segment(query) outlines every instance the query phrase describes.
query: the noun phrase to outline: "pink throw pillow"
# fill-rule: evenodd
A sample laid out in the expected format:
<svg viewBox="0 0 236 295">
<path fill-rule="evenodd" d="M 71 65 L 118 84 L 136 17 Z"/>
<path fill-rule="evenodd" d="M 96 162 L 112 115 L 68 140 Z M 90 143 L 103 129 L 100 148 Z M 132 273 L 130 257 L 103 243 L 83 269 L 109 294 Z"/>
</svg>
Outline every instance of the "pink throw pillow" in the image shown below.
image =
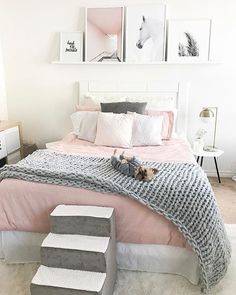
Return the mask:
<svg viewBox="0 0 236 295">
<path fill-rule="evenodd" d="M 161 135 L 162 133 L 162 139 L 167 140 L 171 139 L 174 127 L 175 115 L 174 111 L 166 111 L 154 110 L 150 109 L 146 111 L 147 116 L 148 115 L 155 116 L 163 116 L 162 130 Z"/>
<path fill-rule="evenodd" d="M 132 148 L 132 134 L 134 115 L 122 114 L 104 113 L 100 112 L 98 116 L 97 127 L 97 132 L 95 142 L 96 145 L 105 146 L 117 147 L 128 148 Z"/>
</svg>

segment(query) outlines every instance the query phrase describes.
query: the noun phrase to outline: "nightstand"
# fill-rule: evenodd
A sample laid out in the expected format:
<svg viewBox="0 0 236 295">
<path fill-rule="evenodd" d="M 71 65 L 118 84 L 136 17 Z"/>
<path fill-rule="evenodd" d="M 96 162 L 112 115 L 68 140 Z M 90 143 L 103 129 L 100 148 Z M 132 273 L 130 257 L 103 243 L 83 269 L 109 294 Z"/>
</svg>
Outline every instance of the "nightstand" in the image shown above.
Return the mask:
<svg viewBox="0 0 236 295">
<path fill-rule="evenodd" d="M 212 152 L 207 151 L 197 152 L 193 152 L 193 153 L 197 158 L 197 164 L 199 161 L 201 168 L 203 165 L 203 159 L 206 158 L 214 158 L 215 165 L 217 173 L 219 183 L 221 183 L 220 175 L 219 173 L 217 161 L 217 158 L 221 156 L 224 152 L 224 151 L 217 149 L 216 151 Z"/>
<path fill-rule="evenodd" d="M 9 164 L 13 164 L 23 158 L 23 148 L 21 132 L 21 123 L 17 121 L 0 121 L 0 158 L 2 165 L 5 162 Z"/>
</svg>

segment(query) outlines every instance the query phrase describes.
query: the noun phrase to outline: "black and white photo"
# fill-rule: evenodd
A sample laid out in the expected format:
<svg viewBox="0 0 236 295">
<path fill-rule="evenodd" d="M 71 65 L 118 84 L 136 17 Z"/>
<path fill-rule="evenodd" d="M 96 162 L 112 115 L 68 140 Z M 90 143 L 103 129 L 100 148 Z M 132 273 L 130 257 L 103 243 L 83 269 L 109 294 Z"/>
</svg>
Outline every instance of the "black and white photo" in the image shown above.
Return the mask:
<svg viewBox="0 0 236 295">
<path fill-rule="evenodd" d="M 210 48 L 211 26 L 211 20 L 170 20 L 168 26 L 168 61 L 209 61 Z"/>
<path fill-rule="evenodd" d="M 165 42 L 165 28 L 166 8 L 164 4 L 150 4 L 152 5 L 147 5 L 131 6 L 127 7 L 126 22 L 126 61 L 134 63 L 145 63 L 156 62 L 164 60 Z"/>
</svg>

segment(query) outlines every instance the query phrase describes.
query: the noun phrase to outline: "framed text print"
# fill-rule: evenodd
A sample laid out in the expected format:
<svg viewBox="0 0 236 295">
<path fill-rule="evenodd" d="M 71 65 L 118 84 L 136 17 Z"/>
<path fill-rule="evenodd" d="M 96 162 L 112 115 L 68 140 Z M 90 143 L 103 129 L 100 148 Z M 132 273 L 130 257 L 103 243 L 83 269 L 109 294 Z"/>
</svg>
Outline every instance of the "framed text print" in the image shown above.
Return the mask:
<svg viewBox="0 0 236 295">
<path fill-rule="evenodd" d="M 60 61 L 65 62 L 82 62 L 83 60 L 83 32 L 77 31 L 73 31 L 75 32 L 61 32 L 60 35 Z"/>
</svg>

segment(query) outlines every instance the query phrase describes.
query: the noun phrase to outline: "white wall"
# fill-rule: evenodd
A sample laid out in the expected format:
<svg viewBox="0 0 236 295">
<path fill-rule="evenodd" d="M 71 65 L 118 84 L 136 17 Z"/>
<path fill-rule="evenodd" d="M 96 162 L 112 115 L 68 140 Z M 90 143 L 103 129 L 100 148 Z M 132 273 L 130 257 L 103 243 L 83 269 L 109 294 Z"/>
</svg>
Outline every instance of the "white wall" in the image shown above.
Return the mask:
<svg viewBox="0 0 236 295">
<path fill-rule="evenodd" d="M 46 142 L 59 139 L 71 129 L 69 115 L 74 109 L 77 97 L 77 80 L 96 79 L 144 79 L 182 80 L 191 82 L 189 114 L 189 138 L 192 139 L 199 126 L 198 114 L 203 106 L 219 106 L 219 112 L 217 145 L 226 151 L 219 162 L 221 170 L 228 174 L 232 171 L 236 172 L 236 133 L 233 129 L 236 125 L 236 95 L 235 91 L 236 75 L 236 0 L 223 1 L 219 0 L 165 0 L 168 6 L 168 18 L 214 18 L 214 24 L 212 50 L 212 58 L 222 59 L 223 64 L 213 65 L 188 65 L 134 66 L 130 65 L 122 66 L 109 65 L 67 66 L 52 65 L 50 61 L 58 59 L 59 39 L 57 32 L 83 29 L 83 9 L 79 8 L 86 4 L 93 5 L 110 3 L 117 4 L 151 3 L 155 1 L 146 1 L 132 0 L 122 1 L 36 0 L 0 0 L 0 33 L 2 33 L 4 58 L 6 69 L 6 82 L 8 98 L 9 118 L 23 121 L 23 134 L 26 142 L 35 142 L 41 146 Z M 209 165 L 208 169 L 213 170 L 213 165 Z"/>
<path fill-rule="evenodd" d="M 0 41 L 0 121 L 8 118 L 7 105 L 6 91 L 5 86 L 5 82 L 4 65 L 2 56 L 1 43 Z"/>
</svg>

